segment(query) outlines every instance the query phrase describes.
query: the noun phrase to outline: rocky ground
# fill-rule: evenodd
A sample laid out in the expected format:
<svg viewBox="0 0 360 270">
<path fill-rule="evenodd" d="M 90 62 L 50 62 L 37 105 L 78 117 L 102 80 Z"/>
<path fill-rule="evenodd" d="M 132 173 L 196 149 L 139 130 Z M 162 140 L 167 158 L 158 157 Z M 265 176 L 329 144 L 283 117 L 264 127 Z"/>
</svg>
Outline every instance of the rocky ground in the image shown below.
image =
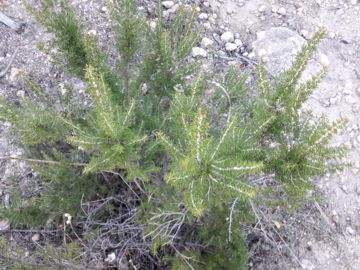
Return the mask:
<svg viewBox="0 0 360 270">
<path fill-rule="evenodd" d="M 283 249 L 266 251 L 263 259 L 254 264 L 253 269 L 296 269 L 321 270 L 360 269 L 360 184 L 359 180 L 360 156 L 360 1 L 353 0 L 211 0 L 208 2 L 196 1 L 199 7 L 199 21 L 205 28 L 204 37 L 198 47 L 193 48 L 193 57 L 203 58 L 205 67 L 209 67 L 220 61 L 229 65 L 247 65 L 251 67 L 258 58 L 262 57 L 268 69 L 275 75 L 288 66 L 305 41 L 321 27 L 326 27 L 328 32 L 307 72 L 308 76 L 323 65 L 327 65 L 329 70 L 328 75 L 306 105 L 318 114 L 325 113 L 332 120 L 347 116 L 349 121 L 344 132 L 334 140 L 333 144 L 344 144 L 350 150 L 349 161 L 353 161 L 353 167 L 333 175 L 328 175 L 316 180 L 319 190 L 324 196 L 323 203 L 312 203 L 306 206 L 302 212 L 275 224 L 281 236 L 279 242 Z M 19 43 L 20 49 L 11 68 L 6 76 L 0 79 L 0 96 L 16 99 L 28 94 L 23 79 L 18 75 L 23 71 L 29 76 L 39 79 L 44 87 L 52 87 L 49 76 L 55 76 L 60 82 L 68 80 L 50 63 L 47 55 L 39 51 L 36 46 L 39 41 L 47 40 L 49 36 L 26 11 L 21 0 L 1 0 L 0 10 L 13 19 L 27 25 L 19 35 L 0 23 L 0 72 L 6 64 Z M 107 15 L 106 0 L 77 0 L 71 2 L 83 15 L 83 19 L 90 23 L 89 30 L 108 41 L 112 38 L 109 34 L 110 24 Z M 19 150 L 11 146 L 11 141 L 0 136 L 0 155 L 17 154 Z M 6 162 L 0 169 L 0 179 L 3 179 L 22 164 Z M 154 13 L 155 1 L 139 1 L 139 8 L 145 10 L 151 19 Z M 176 12 L 180 2 L 163 1 L 166 15 Z M 36 5 L 39 1 L 29 0 L 25 3 Z M 2 184 L 0 188 L 1 199 L 6 200 L 6 194 L 1 193 Z M 26 168 L 20 168 L 21 172 L 26 176 Z M 186 4 L 193 4 L 195 1 L 182 1 Z M 1 125 L 0 134 L 7 126 Z"/>
</svg>

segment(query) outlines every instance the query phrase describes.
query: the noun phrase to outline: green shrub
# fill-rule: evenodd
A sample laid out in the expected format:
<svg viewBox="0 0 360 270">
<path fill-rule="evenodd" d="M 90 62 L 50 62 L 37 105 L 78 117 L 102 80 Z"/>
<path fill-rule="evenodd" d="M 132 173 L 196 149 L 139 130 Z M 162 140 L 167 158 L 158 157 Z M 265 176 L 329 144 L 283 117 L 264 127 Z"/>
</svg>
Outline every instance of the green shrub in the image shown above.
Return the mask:
<svg viewBox="0 0 360 270">
<path fill-rule="evenodd" d="M 233 68 L 223 75 L 223 85 L 202 76 L 198 70 L 200 64 L 188 57 L 192 48 L 198 43 L 201 31 L 196 23 L 196 12 L 182 7 L 170 21 L 163 18 L 160 4 L 155 30 L 148 26 L 145 16 L 137 12 L 135 0 L 116 0 L 111 6 L 118 57 L 117 66 L 109 66 L 106 54 L 101 51 L 96 38 L 85 33 L 83 24 L 76 19 L 76 14 L 64 0 L 43 0 L 39 11 L 30 8 L 40 23 L 55 35 L 51 45 L 58 49 L 57 58 L 66 64 L 66 71 L 84 81 L 91 100 L 91 106 L 83 106 L 76 99 L 76 94 L 71 88 L 54 98 L 28 79 L 32 99 L 21 100 L 21 106 L 2 100 L 0 118 L 12 124 L 12 130 L 26 153 L 21 157 L 6 157 L 26 160 L 37 172 L 36 182 L 40 188 L 38 193 L 26 196 L 15 186 L 12 191 L 11 205 L 0 213 L 1 218 L 8 218 L 14 227 L 48 226 L 57 228 L 64 223 L 63 214 L 70 214 L 79 226 L 64 244 L 80 237 L 82 246 L 76 247 L 89 252 L 96 252 L 100 249 L 92 239 L 105 237 L 104 228 L 116 228 L 115 242 L 125 238 L 127 244 L 137 238 L 138 245 L 125 252 L 127 246 L 112 245 L 105 253 L 116 251 L 129 265 L 136 264 L 142 269 L 152 269 L 143 258 L 154 258 L 158 267 L 177 269 L 246 269 L 247 259 L 246 236 L 239 222 L 253 222 L 251 203 L 257 203 L 259 198 L 268 198 L 270 206 L 276 199 L 292 205 L 300 203 L 308 191 L 313 188 L 312 177 L 343 167 L 344 148 L 329 146 L 330 138 L 342 128 L 344 121 L 330 123 L 325 117 L 317 118 L 309 112 L 301 112 L 301 106 L 324 76 L 325 69 L 303 84 L 298 81 L 324 34 L 323 30 L 317 33 L 301 51 L 292 67 L 274 80 L 268 80 L 262 64 L 258 64 L 257 95 L 249 95 L 245 83 L 247 75 Z M 268 174 L 275 174 L 275 179 L 285 196 L 253 180 Z M 119 231 L 122 224 L 133 226 L 132 233 Z M 205 86 L 217 91 L 214 96 L 205 96 Z M 213 99 L 216 107 L 202 104 L 205 97 Z M 90 206 L 90 202 L 100 202 L 95 212 Z M 135 248 L 142 254 L 135 263 Z M 88 208 L 83 209 L 84 202 L 88 202 Z"/>
</svg>

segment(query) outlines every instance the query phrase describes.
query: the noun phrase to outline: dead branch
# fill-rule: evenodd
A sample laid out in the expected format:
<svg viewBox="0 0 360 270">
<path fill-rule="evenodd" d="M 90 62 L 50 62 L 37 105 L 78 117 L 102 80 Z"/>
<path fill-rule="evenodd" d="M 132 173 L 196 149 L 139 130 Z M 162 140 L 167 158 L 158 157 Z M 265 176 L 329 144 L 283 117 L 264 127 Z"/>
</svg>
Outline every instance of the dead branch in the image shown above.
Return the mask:
<svg viewBox="0 0 360 270">
<path fill-rule="evenodd" d="M 19 47 L 17 46 L 9 61 L 7 65 L 3 71 L 0 71 L 0 78 L 4 77 L 8 71 L 12 64 L 19 49 Z M 1 11 L 0 13 L 0 20 L 1 18 Z"/>
<path fill-rule="evenodd" d="M 4 24 L 10 28 L 18 33 L 21 32 L 23 25 L 24 24 L 18 23 L 8 17 L 0 11 L 0 22 Z"/>
</svg>

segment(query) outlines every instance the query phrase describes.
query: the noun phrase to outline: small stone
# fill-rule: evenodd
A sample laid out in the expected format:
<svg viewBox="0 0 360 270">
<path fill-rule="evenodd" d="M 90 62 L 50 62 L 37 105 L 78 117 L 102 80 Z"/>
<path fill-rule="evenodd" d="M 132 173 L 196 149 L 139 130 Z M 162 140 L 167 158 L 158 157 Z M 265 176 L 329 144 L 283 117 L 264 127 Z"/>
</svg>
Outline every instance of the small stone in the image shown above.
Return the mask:
<svg viewBox="0 0 360 270">
<path fill-rule="evenodd" d="M 203 58 L 207 57 L 207 51 L 202 48 L 198 47 L 193 47 L 192 50 L 192 56 L 195 57 L 203 57 Z"/>
<path fill-rule="evenodd" d="M 234 43 L 239 47 L 243 46 L 243 44 L 241 40 L 239 39 L 235 39 Z"/>
<path fill-rule="evenodd" d="M 333 32 L 329 32 L 329 36 L 332 40 L 333 39 L 336 37 L 336 34 Z"/>
<path fill-rule="evenodd" d="M 346 232 L 350 234 L 350 235 L 354 235 L 355 233 L 354 229 L 353 229 L 349 226 L 347 227 L 346 228 Z"/>
<path fill-rule="evenodd" d="M 10 227 L 10 221 L 7 219 L 2 219 L 4 220 L 0 220 L 0 231 L 8 230 Z"/>
<path fill-rule="evenodd" d="M 285 15 L 287 12 L 285 8 L 284 7 L 280 7 L 277 12 L 277 13 L 281 15 Z"/>
<path fill-rule="evenodd" d="M 180 6 L 179 4 L 175 4 L 173 7 L 168 10 L 168 12 L 172 14 L 176 13 Z"/>
<path fill-rule="evenodd" d="M 234 51 L 239 47 L 234 43 L 229 42 L 225 44 L 225 50 L 229 52 L 233 52 Z"/>
<path fill-rule="evenodd" d="M 205 20 L 208 19 L 208 14 L 204 13 L 202 13 L 199 15 L 199 19 Z"/>
<path fill-rule="evenodd" d="M 40 240 L 40 235 L 41 234 L 37 233 L 35 234 L 31 237 L 32 241 L 36 242 Z"/>
<path fill-rule="evenodd" d="M 331 220 L 335 223 L 333 224 L 338 224 L 339 222 L 339 217 L 336 211 L 334 210 L 332 213 Z"/>
<path fill-rule="evenodd" d="M 108 9 L 107 8 L 106 6 L 103 6 L 101 9 L 102 12 L 106 13 Z"/>
<path fill-rule="evenodd" d="M 228 32 L 224 32 L 221 36 L 221 40 L 224 42 L 233 42 L 234 40 L 234 34 L 232 32 L 226 31 Z"/>
<path fill-rule="evenodd" d="M 22 70 L 14 67 L 12 69 L 11 67 L 10 73 L 9 80 L 13 82 L 15 81 L 17 77 L 21 74 Z"/>
<path fill-rule="evenodd" d="M 349 150 L 353 149 L 352 148 L 352 145 L 350 141 L 344 143 L 344 147 Z"/>
<path fill-rule="evenodd" d="M 300 31 L 300 34 L 305 38 L 307 38 L 309 34 L 310 33 L 306 30 L 304 29 Z"/>
<path fill-rule="evenodd" d="M 214 41 L 206 37 L 204 37 L 201 42 L 201 46 L 204 48 L 207 48 L 212 46 L 214 42 Z"/>
<path fill-rule="evenodd" d="M 22 99 L 26 98 L 25 97 L 25 91 L 21 90 L 19 90 L 19 92 L 18 90 L 16 94 L 17 96 L 18 97 Z"/>
<path fill-rule="evenodd" d="M 113 252 L 108 254 L 106 259 L 105 260 L 105 261 L 110 263 L 115 261 L 116 257 L 115 253 Z"/>
<path fill-rule="evenodd" d="M 153 32 L 156 28 L 157 24 L 155 21 L 151 21 L 149 24 L 150 27 Z"/>
<path fill-rule="evenodd" d="M 279 9 L 280 8 L 276 6 L 272 6 L 272 10 L 270 10 L 274 13 L 277 13 Z"/>
<path fill-rule="evenodd" d="M 87 31 L 88 35 L 92 36 L 96 36 L 97 33 L 95 29 L 91 29 L 93 30 L 89 30 L 88 33 Z"/>
<path fill-rule="evenodd" d="M 319 60 L 321 64 L 321 65 L 325 66 L 329 66 L 330 62 L 330 61 L 326 55 L 322 53 L 319 53 Z"/>
<path fill-rule="evenodd" d="M 208 22 L 204 22 L 206 23 L 203 23 L 204 28 L 207 29 L 211 29 L 211 24 Z"/>
<path fill-rule="evenodd" d="M 210 7 L 210 3 L 209 2 L 205 2 L 202 4 L 206 7 Z"/>
<path fill-rule="evenodd" d="M 163 1 L 162 4 L 163 7 L 167 9 L 169 9 L 175 5 L 176 4 L 172 1 Z"/>
<path fill-rule="evenodd" d="M 260 12 L 264 12 L 266 10 L 266 6 L 264 5 L 263 5 L 259 7 L 258 11 Z"/>
<path fill-rule="evenodd" d="M 350 2 L 352 5 L 356 5 L 357 4 L 357 0 L 352 0 Z"/>
</svg>

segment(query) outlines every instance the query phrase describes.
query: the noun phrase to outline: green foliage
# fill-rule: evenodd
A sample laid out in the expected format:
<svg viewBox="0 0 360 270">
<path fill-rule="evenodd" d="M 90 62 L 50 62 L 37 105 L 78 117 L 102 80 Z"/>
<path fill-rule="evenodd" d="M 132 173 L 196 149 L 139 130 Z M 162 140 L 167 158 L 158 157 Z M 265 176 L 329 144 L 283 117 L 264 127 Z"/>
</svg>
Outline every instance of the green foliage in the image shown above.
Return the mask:
<svg viewBox="0 0 360 270">
<path fill-rule="evenodd" d="M 89 221 L 90 217 L 85 217 L 80 201 L 113 201 L 114 196 L 122 194 L 124 187 L 115 183 L 121 179 L 132 193 L 112 203 L 99 206 L 90 227 L 78 228 L 103 233 L 102 228 L 123 215 L 125 219 L 113 227 L 118 228 L 130 219 L 138 234 L 152 245 L 146 244 L 147 257 L 156 256 L 160 262 L 175 269 L 246 269 L 247 255 L 245 237 L 240 222 L 251 222 L 252 210 L 249 204 L 267 196 L 272 199 L 281 199 L 292 204 L 299 203 L 313 186 L 312 177 L 343 167 L 341 160 L 345 154 L 344 148 L 329 146 L 332 136 L 343 128 L 344 120 L 330 124 L 325 116 L 317 117 L 302 110 L 302 106 L 324 76 L 325 69 L 314 75 L 308 82 L 300 82 L 301 75 L 325 32 L 319 31 L 301 51 L 292 67 L 274 80 L 267 79 L 264 67 L 259 62 L 256 94 L 250 92 L 245 84 L 248 74 L 232 69 L 227 72 L 220 83 L 196 71 L 200 64 L 187 56 L 199 40 L 201 32 L 197 27 L 195 9 L 189 10 L 182 6 L 172 18 L 164 18 L 159 2 L 155 29 L 151 28 L 143 14 L 139 13 L 133 0 L 114 1 L 111 7 L 116 43 L 116 67 L 109 65 L 108 57 L 99 46 L 102 40 L 85 34 L 76 14 L 64 0 L 42 0 L 40 11 L 32 10 L 40 23 L 56 36 L 52 44 L 59 50 L 61 62 L 67 62 L 67 70 L 85 82 L 90 105 L 83 105 L 72 88 L 67 86 L 65 91 L 57 91 L 57 98 L 37 86 L 35 82 L 27 78 L 31 98 L 15 104 L 5 100 L 1 101 L 0 118 L 11 123 L 12 132 L 24 150 L 24 156 L 15 158 L 26 160 L 39 175 L 31 183 L 38 186 L 38 192 L 29 195 L 14 187 L 12 191 L 11 206 L 0 211 L 0 216 L 9 219 L 13 226 L 29 227 L 50 224 L 56 227 L 63 223 L 62 216 L 67 212 L 76 219 Z M 278 189 L 287 193 L 285 198 L 271 188 L 259 185 L 254 179 L 265 174 L 274 174 Z M 89 231 L 83 235 L 76 235 L 84 247 L 90 246 Z M 204 93 L 209 88 L 216 90 L 213 96 Z M 110 251 L 124 252 L 117 245 Z M 210 100 L 209 105 L 205 105 L 204 99 Z"/>
<path fill-rule="evenodd" d="M 83 29 L 76 18 L 74 10 L 69 7 L 67 0 L 55 1 L 57 0 L 41 0 L 41 10 L 36 10 L 34 7 L 27 6 L 41 24 L 45 26 L 48 31 L 54 33 L 55 37 L 52 45 L 56 45 L 60 52 L 68 63 L 68 71 L 80 77 L 84 77 L 84 68 L 87 63 L 85 45 L 82 35 Z"/>
<path fill-rule="evenodd" d="M 41 270 L 50 269 L 79 269 L 81 266 L 79 256 L 82 250 L 80 246 L 77 242 L 69 243 L 63 243 L 62 247 L 57 247 L 51 244 L 47 243 L 43 246 L 36 245 L 33 243 L 28 243 L 30 247 L 31 245 L 35 246 L 29 255 L 27 248 L 19 245 L 14 241 L 8 239 L 4 236 L 0 236 L 0 250 L 2 251 L 0 255 L 0 264 L 3 268 L 1 269 L 14 269 L 12 270 L 21 269 L 37 269 Z"/>
</svg>

